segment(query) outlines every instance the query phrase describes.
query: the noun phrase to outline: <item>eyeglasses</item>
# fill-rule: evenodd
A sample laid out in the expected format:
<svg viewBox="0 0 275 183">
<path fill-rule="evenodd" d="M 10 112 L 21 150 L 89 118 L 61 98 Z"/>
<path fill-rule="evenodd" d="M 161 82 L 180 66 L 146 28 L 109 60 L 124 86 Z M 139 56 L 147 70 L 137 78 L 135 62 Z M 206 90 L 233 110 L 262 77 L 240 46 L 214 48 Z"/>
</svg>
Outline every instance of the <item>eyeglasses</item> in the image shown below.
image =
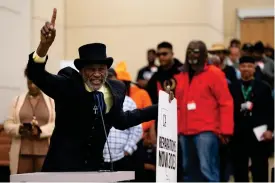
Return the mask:
<svg viewBox="0 0 275 183">
<path fill-rule="evenodd" d="M 198 49 L 188 49 L 187 54 L 192 54 L 190 53 L 196 54 L 200 53 L 200 50 Z"/>
<path fill-rule="evenodd" d="M 158 58 L 159 57 L 162 56 L 166 56 L 170 53 L 166 52 L 161 52 L 157 53 Z"/>
</svg>

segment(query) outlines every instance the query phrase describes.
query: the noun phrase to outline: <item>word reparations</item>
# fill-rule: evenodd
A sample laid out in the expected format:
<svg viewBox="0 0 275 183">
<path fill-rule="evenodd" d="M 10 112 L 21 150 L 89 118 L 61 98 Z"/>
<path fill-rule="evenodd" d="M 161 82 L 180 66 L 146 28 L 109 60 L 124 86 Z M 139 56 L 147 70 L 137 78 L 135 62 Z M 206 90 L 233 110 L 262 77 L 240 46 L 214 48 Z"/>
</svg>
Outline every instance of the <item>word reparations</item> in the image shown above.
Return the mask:
<svg viewBox="0 0 275 183">
<path fill-rule="evenodd" d="M 175 170 L 177 165 L 176 166 L 177 162 L 176 163 L 177 159 L 176 157 L 177 149 L 176 151 L 177 147 L 176 141 L 169 139 L 165 137 L 159 136 L 159 147 L 160 149 L 158 153 L 159 157 L 158 167 L 163 167 Z"/>
</svg>

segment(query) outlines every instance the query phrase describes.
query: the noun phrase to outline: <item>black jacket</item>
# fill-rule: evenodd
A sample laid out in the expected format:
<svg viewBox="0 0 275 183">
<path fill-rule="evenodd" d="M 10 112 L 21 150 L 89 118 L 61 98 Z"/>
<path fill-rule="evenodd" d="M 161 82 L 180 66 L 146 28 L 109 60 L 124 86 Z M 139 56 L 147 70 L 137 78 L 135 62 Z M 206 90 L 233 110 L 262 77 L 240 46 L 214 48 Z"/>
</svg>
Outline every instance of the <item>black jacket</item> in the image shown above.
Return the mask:
<svg viewBox="0 0 275 183">
<path fill-rule="evenodd" d="M 253 133 L 253 128 L 262 125 L 267 124 L 269 130 L 274 131 L 274 101 L 272 95 L 271 89 L 268 84 L 258 80 L 254 80 L 252 85 L 251 100 L 250 100 L 253 104 L 253 106 L 250 117 L 250 112 L 241 111 L 241 104 L 245 102 L 242 92 L 242 82 L 240 81 L 233 83 L 229 86 L 232 96 L 234 100 L 234 119 L 235 123 L 234 128 L 234 135 L 244 135 L 248 133 Z"/>
<path fill-rule="evenodd" d="M 43 92 L 55 100 L 56 118 L 54 131 L 52 135 L 49 150 L 43 166 L 42 171 L 51 172 L 88 171 L 95 171 L 100 169 L 102 161 L 102 153 L 106 139 L 104 133 L 102 122 L 100 116 L 95 115 L 93 109 L 95 104 L 93 93 L 86 91 L 82 77 L 77 71 L 69 67 L 62 69 L 56 76 L 45 71 L 45 64 L 37 63 L 33 61 L 32 54 L 30 54 L 27 69 L 28 78 L 34 82 Z M 106 84 L 109 88 L 113 96 L 113 105 L 111 109 L 104 117 L 107 133 L 109 133 L 110 128 L 113 126 L 118 129 L 123 130 L 139 124 L 144 121 L 152 120 L 157 118 L 157 105 L 151 106 L 147 108 L 127 112 L 123 112 L 122 108 L 125 96 L 125 87 L 123 83 L 116 81 L 107 80 Z"/>
<path fill-rule="evenodd" d="M 226 77 L 230 82 L 231 83 L 237 82 L 238 79 L 237 78 L 235 68 L 231 66 L 226 65 L 224 69 L 223 68 L 223 72 L 224 72 Z"/>
<path fill-rule="evenodd" d="M 157 72 L 155 73 L 154 74 L 148 82 L 147 87 L 146 89 L 151 99 L 153 104 L 159 103 L 158 102 L 158 93 L 160 89 L 163 90 L 164 86 L 164 82 L 168 81 L 169 85 L 171 81 L 170 82 L 171 78 L 175 83 L 176 85 L 176 81 L 173 76 L 181 72 L 179 68 L 183 65 L 178 59 L 174 59 L 174 65 L 169 70 L 165 70 L 161 67 L 159 67 Z M 173 93 L 176 86 L 173 88 L 171 88 L 171 91 L 173 91 Z M 159 84 L 160 88 L 158 86 Z"/>
</svg>

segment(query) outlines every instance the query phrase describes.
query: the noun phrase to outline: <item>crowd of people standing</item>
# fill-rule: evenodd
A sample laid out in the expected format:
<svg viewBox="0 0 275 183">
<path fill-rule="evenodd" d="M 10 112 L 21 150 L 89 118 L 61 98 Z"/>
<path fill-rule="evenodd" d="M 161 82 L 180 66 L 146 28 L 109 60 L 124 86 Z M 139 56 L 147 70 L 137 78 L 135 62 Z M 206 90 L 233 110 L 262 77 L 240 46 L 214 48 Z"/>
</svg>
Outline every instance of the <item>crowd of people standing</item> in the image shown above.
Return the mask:
<svg viewBox="0 0 275 183">
<path fill-rule="evenodd" d="M 102 169 L 108 169 L 118 171 L 135 170 L 135 181 L 156 181 L 157 108 L 159 90 L 172 92 L 177 100 L 178 124 L 178 181 L 211 182 L 228 181 L 232 174 L 236 182 L 249 182 L 249 170 L 255 182 L 268 182 L 269 167 L 268 160 L 273 153 L 274 109 L 274 50 L 270 46 L 266 46 L 260 41 L 254 44 L 241 42 L 234 38 L 227 47 L 222 44 L 214 44 L 208 49 L 203 41 L 199 40 L 192 41 L 187 45 L 185 61 L 181 61 L 174 57 L 173 45 L 168 42 L 160 42 L 155 49 L 149 49 L 147 53 L 148 64 L 138 71 L 136 82 L 132 79 L 127 69 L 126 62 L 120 62 L 112 68 L 113 58 L 106 56 L 106 45 L 98 43 L 84 45 L 79 48 L 80 59 L 75 59 L 74 63 L 79 72 L 70 68 L 61 69 L 57 75 L 53 75 L 45 71 L 48 51 L 55 38 L 55 30 L 56 8 L 51 21 L 46 23 L 41 30 L 41 41 L 36 51 L 30 54 L 25 74 L 29 91 L 15 98 L 4 126 L 6 133 L 12 136 L 12 143 L 10 157 L 10 165 L 11 173 L 26 173 L 44 171 L 96 171 Z M 255 132 L 257 128 L 263 129 L 259 138 Z M 71 125 L 78 121 L 84 125 Z"/>
</svg>

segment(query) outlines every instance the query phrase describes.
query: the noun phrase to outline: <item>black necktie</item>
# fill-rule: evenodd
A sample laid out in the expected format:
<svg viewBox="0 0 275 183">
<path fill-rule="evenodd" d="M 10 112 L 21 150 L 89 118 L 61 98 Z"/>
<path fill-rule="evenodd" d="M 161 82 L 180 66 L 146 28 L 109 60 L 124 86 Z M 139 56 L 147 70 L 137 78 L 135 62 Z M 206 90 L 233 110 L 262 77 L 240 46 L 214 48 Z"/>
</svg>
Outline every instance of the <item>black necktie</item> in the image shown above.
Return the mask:
<svg viewBox="0 0 275 183">
<path fill-rule="evenodd" d="M 106 104 L 104 100 L 104 96 L 102 92 L 97 91 L 93 92 L 94 94 L 94 98 L 96 103 L 98 107 L 102 112 L 103 116 L 106 112 Z"/>
</svg>

